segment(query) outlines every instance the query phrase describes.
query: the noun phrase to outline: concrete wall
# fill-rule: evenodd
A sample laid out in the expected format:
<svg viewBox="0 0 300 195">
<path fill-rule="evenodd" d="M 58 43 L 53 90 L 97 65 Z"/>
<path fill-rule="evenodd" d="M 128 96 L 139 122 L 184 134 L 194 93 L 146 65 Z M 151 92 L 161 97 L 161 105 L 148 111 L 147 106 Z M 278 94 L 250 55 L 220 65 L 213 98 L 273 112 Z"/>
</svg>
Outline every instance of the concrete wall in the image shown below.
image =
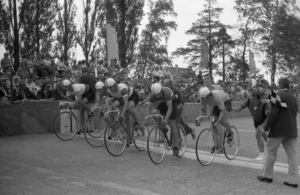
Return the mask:
<svg viewBox="0 0 300 195">
<path fill-rule="evenodd" d="M 22 104 L 10 105 L 0 105 L 0 136 L 10 136 L 24 134 L 54 133 L 54 122 L 60 111 L 58 110 L 59 101 L 29 101 Z M 196 118 L 200 115 L 201 111 L 201 105 L 193 103 L 186 103 L 184 109 L 184 113 L 183 115 L 187 122 L 194 122 Z M 137 112 L 139 120 L 143 121 L 146 116 L 147 112 L 147 106 L 144 106 L 135 108 L 136 113 Z M 251 115 L 248 109 L 245 109 L 239 113 L 234 112 L 230 113 L 230 118 L 247 117 L 251 116 Z M 243 102 L 233 102 L 232 107 L 238 107 Z M 155 121 L 150 121 L 150 124 L 154 122 Z"/>
<path fill-rule="evenodd" d="M 54 123 L 55 119 L 59 113 L 58 107 L 59 103 L 58 101 L 26 101 L 21 104 L 5 105 L 0 105 L 0 136 L 10 136 L 24 134 L 29 134 L 50 133 L 54 133 Z"/>
</svg>

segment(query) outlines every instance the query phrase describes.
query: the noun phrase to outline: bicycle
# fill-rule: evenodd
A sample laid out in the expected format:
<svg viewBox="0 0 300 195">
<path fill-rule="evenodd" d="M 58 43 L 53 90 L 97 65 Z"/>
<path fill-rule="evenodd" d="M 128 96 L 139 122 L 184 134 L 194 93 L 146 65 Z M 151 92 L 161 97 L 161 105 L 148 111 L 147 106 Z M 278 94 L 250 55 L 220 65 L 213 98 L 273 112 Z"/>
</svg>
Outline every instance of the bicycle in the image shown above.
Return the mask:
<svg viewBox="0 0 300 195">
<path fill-rule="evenodd" d="M 157 115 L 151 115 L 147 116 L 144 120 L 144 125 L 148 119 L 148 118 L 152 117 L 156 117 L 158 120 L 158 124 L 151 129 L 148 136 L 147 143 L 147 148 L 149 157 L 154 164 L 160 164 L 165 156 L 166 150 L 170 151 L 173 147 L 172 139 L 172 135 L 170 131 L 170 139 L 168 139 L 167 133 L 163 131 L 163 126 L 162 119 L 163 121 L 163 116 L 159 114 L 155 114 Z M 183 127 L 179 124 L 177 124 L 177 126 L 179 134 L 178 143 L 179 141 L 179 153 L 176 157 L 181 158 L 184 154 L 186 150 L 186 135 Z"/>
<path fill-rule="evenodd" d="M 201 165 L 205 166 L 210 164 L 214 159 L 218 151 L 218 148 L 221 152 L 223 150 L 225 155 L 228 160 L 233 160 L 236 156 L 238 152 L 240 143 L 240 139 L 238 130 L 233 126 L 231 126 L 231 130 L 233 131 L 233 139 L 232 141 L 228 141 L 228 136 L 227 136 L 229 132 L 230 131 L 226 130 L 222 140 L 219 140 L 215 133 L 213 129 L 213 126 L 216 121 L 216 118 L 212 116 L 201 116 L 196 119 L 196 126 L 201 126 L 197 124 L 197 122 L 200 118 L 208 118 L 211 124 L 210 128 L 203 129 L 198 136 L 197 139 L 195 148 L 196 152 L 197 159 Z M 223 143 L 218 142 L 223 140 Z"/>
<path fill-rule="evenodd" d="M 108 122 L 107 126 L 105 129 L 104 136 L 104 140 L 105 146 L 107 150 L 111 155 L 116 157 L 121 155 L 125 150 L 126 146 L 129 147 L 129 145 L 133 142 L 138 151 L 143 151 L 145 150 L 147 146 L 145 142 L 145 138 L 148 134 L 149 132 L 148 127 L 143 126 L 143 132 L 140 131 L 136 126 L 132 126 L 130 133 L 132 134 L 130 134 L 127 132 L 123 122 L 120 122 L 118 119 L 117 121 L 110 123 Z M 109 111 L 104 114 L 104 118 L 107 122 L 108 120 L 108 114 L 117 113 L 118 117 L 120 115 L 121 111 L 122 110 L 119 109 L 115 110 Z M 129 137 L 129 140 L 127 140 L 127 137 Z"/>
<path fill-rule="evenodd" d="M 60 139 L 64 141 L 68 141 L 75 137 L 76 133 L 79 132 L 79 127 L 83 130 L 84 136 L 87 142 L 92 146 L 97 147 L 101 147 L 104 143 L 103 139 L 99 138 L 104 134 L 104 130 L 106 125 L 103 124 L 103 121 L 106 122 L 103 118 L 102 109 L 101 107 L 96 107 L 91 109 L 92 113 L 93 113 L 91 117 L 86 117 L 86 118 L 83 124 L 77 117 L 73 109 L 70 109 L 71 102 L 65 102 L 67 103 L 62 103 L 59 105 L 59 109 L 67 109 L 68 107 L 68 110 L 62 111 L 56 118 L 54 127 L 56 136 Z M 93 112 L 97 109 L 99 109 L 98 113 Z"/>
</svg>

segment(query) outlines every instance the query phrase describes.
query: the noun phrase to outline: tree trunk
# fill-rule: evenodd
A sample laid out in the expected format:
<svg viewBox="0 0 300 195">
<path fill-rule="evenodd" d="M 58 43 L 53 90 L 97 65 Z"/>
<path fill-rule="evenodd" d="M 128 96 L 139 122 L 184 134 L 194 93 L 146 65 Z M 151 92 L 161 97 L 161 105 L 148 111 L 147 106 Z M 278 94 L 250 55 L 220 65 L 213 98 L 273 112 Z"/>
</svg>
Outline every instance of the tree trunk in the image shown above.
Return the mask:
<svg viewBox="0 0 300 195">
<path fill-rule="evenodd" d="M 210 73 L 212 76 L 212 47 L 211 32 L 211 1 L 209 1 L 209 32 L 208 37 L 209 47 L 208 45 L 209 51 L 209 59 L 208 64 Z"/>
<path fill-rule="evenodd" d="M 86 0 L 86 4 L 85 17 L 86 21 L 85 22 L 85 51 L 84 51 L 86 62 L 86 66 L 89 67 L 88 62 L 88 42 L 87 44 L 88 36 L 88 24 L 89 20 L 88 13 L 89 15 L 90 5 L 89 0 Z"/>
<path fill-rule="evenodd" d="M 63 39 L 64 55 L 64 61 L 66 62 L 68 59 L 68 13 L 67 15 L 68 11 L 67 0 L 64 0 L 64 35 Z"/>
<path fill-rule="evenodd" d="M 14 68 L 16 72 L 19 67 L 20 60 L 19 51 L 19 34 L 17 18 L 17 9 L 16 0 L 13 1 L 14 5 L 13 10 L 14 26 L 14 30 L 13 28 L 14 32 Z"/>
<path fill-rule="evenodd" d="M 125 22 L 126 10 L 126 5 L 125 0 L 119 0 L 119 4 L 121 12 L 120 15 L 120 29 L 119 31 L 120 35 L 119 48 L 120 60 L 120 64 L 122 68 L 126 68 L 127 67 L 126 60 L 126 38 L 125 31 L 126 26 Z"/>
<path fill-rule="evenodd" d="M 39 8 L 40 10 L 39 5 L 39 0 L 36 0 L 36 48 L 37 46 L 36 51 L 36 52 L 38 55 L 40 50 L 39 37 Z"/>
<path fill-rule="evenodd" d="M 225 47 L 224 38 L 223 40 L 223 44 L 222 42 L 223 48 L 222 49 L 223 51 L 222 55 L 223 59 L 223 82 L 225 82 Z"/>
</svg>

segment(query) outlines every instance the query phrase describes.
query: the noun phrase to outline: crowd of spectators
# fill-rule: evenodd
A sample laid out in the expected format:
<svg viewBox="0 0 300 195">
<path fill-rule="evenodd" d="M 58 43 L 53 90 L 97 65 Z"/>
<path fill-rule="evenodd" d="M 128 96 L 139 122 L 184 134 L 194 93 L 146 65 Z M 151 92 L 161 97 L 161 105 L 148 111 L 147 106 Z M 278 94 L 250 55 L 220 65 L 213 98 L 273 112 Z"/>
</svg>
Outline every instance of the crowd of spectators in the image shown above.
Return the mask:
<svg viewBox="0 0 300 195">
<path fill-rule="evenodd" d="M 57 59 L 52 59 L 48 57 L 44 57 L 37 55 L 34 59 L 33 55 L 23 55 L 20 63 L 20 67 L 11 72 L 10 64 L 12 64 L 8 57 L 8 53 L 4 53 L 4 57 L 1 61 L 0 82 L 0 102 L 4 103 L 15 102 L 19 102 L 23 100 L 64 100 L 68 99 L 60 83 L 65 79 L 69 79 L 72 83 L 77 83 L 83 74 L 89 74 L 95 76 L 98 81 L 105 81 L 106 78 L 113 77 L 116 81 L 125 83 L 135 88 L 139 95 L 142 102 L 150 93 L 150 87 L 153 82 L 160 82 L 169 77 L 173 82 L 174 86 L 181 91 L 185 102 L 195 103 L 199 102 L 198 91 L 203 84 L 203 80 L 201 71 L 189 78 L 184 78 L 184 75 L 179 79 L 161 67 L 155 67 L 152 76 L 142 79 L 128 77 L 130 71 L 127 69 L 120 69 L 113 63 L 108 67 L 104 67 L 100 61 L 96 60 L 92 60 L 88 68 L 84 60 L 78 62 L 74 61 L 70 62 L 64 62 L 63 58 Z M 244 81 L 224 81 L 219 80 L 216 84 L 220 85 L 233 101 L 243 101 L 248 98 L 252 90 L 256 89 L 264 95 L 269 87 L 266 82 L 261 82 L 260 79 L 249 78 Z M 293 83 L 293 90 L 296 96 L 299 97 L 300 87 L 295 83 Z"/>
</svg>

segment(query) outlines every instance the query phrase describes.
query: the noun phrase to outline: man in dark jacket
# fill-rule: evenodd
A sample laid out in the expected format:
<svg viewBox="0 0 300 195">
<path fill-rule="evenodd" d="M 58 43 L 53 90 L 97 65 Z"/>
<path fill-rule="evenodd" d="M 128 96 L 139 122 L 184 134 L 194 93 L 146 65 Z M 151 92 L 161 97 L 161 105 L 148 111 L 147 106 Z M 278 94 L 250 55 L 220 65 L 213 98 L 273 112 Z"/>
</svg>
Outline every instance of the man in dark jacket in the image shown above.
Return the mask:
<svg viewBox="0 0 300 195">
<path fill-rule="evenodd" d="M 51 86 L 49 83 L 50 82 L 45 82 L 42 84 L 42 88 L 37 92 L 37 97 L 40 99 L 54 99 L 52 95 Z"/>
<path fill-rule="evenodd" d="M 285 181 L 284 184 L 293 187 L 297 188 L 298 186 L 299 173 L 298 169 L 297 156 L 296 146 L 297 142 L 297 120 L 296 120 L 298 109 L 298 104 L 297 100 L 291 92 L 289 91 L 290 87 L 290 81 L 286 78 L 280 78 L 278 82 L 280 91 L 278 93 L 272 92 L 270 98 L 271 107 L 271 111 L 265 123 L 259 129 L 269 131 L 268 136 L 266 147 L 267 152 L 266 161 L 263 168 L 262 175 L 257 177 L 260 181 L 265 182 L 271 183 L 273 180 L 273 170 L 274 164 L 276 160 L 278 148 L 282 144 L 288 158 L 289 169 L 288 172 L 289 177 L 288 181 Z"/>
</svg>

